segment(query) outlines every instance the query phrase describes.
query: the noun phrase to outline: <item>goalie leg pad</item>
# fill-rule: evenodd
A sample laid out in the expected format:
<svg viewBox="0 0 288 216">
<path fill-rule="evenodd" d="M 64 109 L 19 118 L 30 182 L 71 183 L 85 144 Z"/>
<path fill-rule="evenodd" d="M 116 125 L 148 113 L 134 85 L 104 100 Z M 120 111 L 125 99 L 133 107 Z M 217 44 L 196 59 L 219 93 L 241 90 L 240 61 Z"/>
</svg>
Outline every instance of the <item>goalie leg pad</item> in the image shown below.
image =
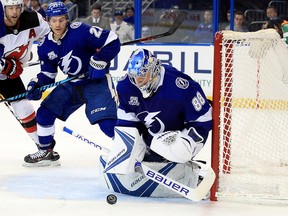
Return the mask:
<svg viewBox="0 0 288 216">
<path fill-rule="evenodd" d="M 119 127 L 115 127 L 115 132 L 114 145 L 110 153 L 104 172 L 115 173 L 123 174 L 134 173 L 135 171 L 134 165 L 136 161 L 142 161 L 144 157 L 146 150 L 146 144 L 140 136 L 138 131 L 136 128 L 128 127 L 121 127 L 117 126 Z"/>
<path fill-rule="evenodd" d="M 103 173 L 108 157 L 106 156 L 100 156 L 100 167 L 99 172 L 100 182 L 101 186 L 110 190 L 114 192 L 125 194 L 133 196 L 144 197 L 178 198 L 182 196 L 175 192 L 145 177 L 145 175 L 141 173 L 137 172 L 127 174 Z M 170 162 L 171 163 L 163 163 L 141 162 L 144 164 L 166 176 L 192 188 L 196 187 L 198 183 L 200 168 L 196 163 L 189 161 L 188 163 L 182 164 Z M 166 183 L 169 184 L 169 182 Z"/>
</svg>

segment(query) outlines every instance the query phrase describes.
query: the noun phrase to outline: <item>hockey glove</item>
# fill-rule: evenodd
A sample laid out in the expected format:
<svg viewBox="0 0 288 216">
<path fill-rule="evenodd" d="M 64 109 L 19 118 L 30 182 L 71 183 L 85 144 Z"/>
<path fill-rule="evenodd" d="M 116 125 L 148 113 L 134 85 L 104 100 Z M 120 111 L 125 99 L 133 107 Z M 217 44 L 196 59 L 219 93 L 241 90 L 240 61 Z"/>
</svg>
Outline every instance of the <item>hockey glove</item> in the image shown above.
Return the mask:
<svg viewBox="0 0 288 216">
<path fill-rule="evenodd" d="M 27 94 L 26 98 L 29 100 L 40 100 L 42 96 L 42 91 L 39 90 L 39 87 L 41 87 L 38 83 L 38 78 L 33 78 L 29 83 L 27 89 Z"/>
<path fill-rule="evenodd" d="M 87 73 L 86 74 L 87 77 L 92 80 L 96 79 L 100 79 L 104 77 L 107 72 L 108 74 L 109 64 L 107 62 L 99 60 L 95 60 L 93 56 L 90 58 L 90 62 Z"/>
<path fill-rule="evenodd" d="M 184 133 L 180 131 L 168 131 L 161 133 L 154 136 L 153 138 L 150 146 L 151 150 L 152 150 L 170 161 L 176 162 L 179 163 L 184 163 L 191 160 L 199 151 L 203 146 L 203 144 L 201 143 L 196 143 L 191 137 Z"/>
<path fill-rule="evenodd" d="M 22 64 L 21 62 L 14 59 L 10 59 L 6 58 L 7 59 L 2 58 L 1 61 L 1 65 L 2 69 L 1 73 L 2 77 L 5 77 L 6 75 L 6 78 L 14 79 L 18 77 L 22 74 L 23 70 Z"/>
</svg>

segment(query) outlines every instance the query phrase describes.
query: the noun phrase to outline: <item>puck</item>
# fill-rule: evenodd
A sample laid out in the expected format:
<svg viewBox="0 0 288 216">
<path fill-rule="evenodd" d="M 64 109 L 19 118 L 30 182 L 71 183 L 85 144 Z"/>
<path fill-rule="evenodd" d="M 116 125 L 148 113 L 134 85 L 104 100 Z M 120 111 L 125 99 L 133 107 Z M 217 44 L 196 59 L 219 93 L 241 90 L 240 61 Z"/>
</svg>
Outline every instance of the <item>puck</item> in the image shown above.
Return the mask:
<svg viewBox="0 0 288 216">
<path fill-rule="evenodd" d="M 112 205 L 116 203 L 117 201 L 117 197 L 113 194 L 109 194 L 106 199 L 107 203 L 108 203 Z"/>
</svg>

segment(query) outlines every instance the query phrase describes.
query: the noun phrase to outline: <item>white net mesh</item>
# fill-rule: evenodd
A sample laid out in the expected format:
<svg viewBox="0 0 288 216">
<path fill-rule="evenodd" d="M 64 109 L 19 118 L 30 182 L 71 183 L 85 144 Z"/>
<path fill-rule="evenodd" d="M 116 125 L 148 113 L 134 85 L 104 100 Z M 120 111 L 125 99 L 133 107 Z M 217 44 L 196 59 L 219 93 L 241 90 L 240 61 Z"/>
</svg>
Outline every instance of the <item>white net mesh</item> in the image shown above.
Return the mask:
<svg viewBox="0 0 288 216">
<path fill-rule="evenodd" d="M 288 81 L 288 52 L 285 41 L 281 40 L 277 32 L 273 30 L 263 30 L 258 32 L 248 33 L 238 33 L 230 31 L 224 31 L 223 35 L 221 55 L 221 68 L 220 132 L 219 144 L 220 151 L 219 178 L 219 185 L 217 191 L 218 198 L 264 200 L 285 200 L 288 204 Z"/>
</svg>

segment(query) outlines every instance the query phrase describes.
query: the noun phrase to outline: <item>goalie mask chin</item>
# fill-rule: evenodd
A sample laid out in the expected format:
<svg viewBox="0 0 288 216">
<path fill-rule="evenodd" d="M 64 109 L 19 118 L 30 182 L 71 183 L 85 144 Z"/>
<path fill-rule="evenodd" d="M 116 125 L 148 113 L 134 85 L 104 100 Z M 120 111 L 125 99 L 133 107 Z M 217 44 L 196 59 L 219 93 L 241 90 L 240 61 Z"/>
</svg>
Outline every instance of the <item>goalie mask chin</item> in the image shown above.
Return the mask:
<svg viewBox="0 0 288 216">
<path fill-rule="evenodd" d="M 128 63 L 128 75 L 130 80 L 141 92 L 144 98 L 147 98 L 152 95 L 152 93 L 156 92 L 158 85 L 160 81 L 161 67 L 161 61 L 154 56 L 151 52 L 145 49 L 136 49 L 138 50 L 134 51 Z"/>
</svg>

